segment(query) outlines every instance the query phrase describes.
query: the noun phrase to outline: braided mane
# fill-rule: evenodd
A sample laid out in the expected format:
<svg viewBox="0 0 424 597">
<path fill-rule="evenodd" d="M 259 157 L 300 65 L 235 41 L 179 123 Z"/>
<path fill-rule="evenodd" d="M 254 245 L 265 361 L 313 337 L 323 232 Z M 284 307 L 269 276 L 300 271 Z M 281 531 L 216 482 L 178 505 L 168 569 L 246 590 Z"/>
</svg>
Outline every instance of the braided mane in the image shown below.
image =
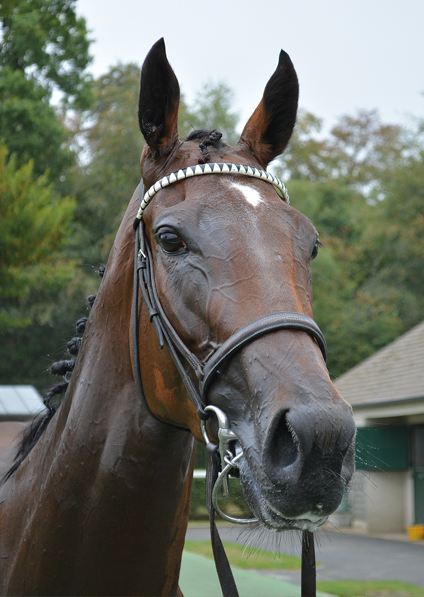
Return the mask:
<svg viewBox="0 0 424 597">
<path fill-rule="evenodd" d="M 13 465 L 0 481 L 2 483 L 9 479 L 22 463 L 34 447 L 44 432 L 63 401 L 69 384 L 68 374 L 73 372 L 87 322 L 87 317 L 83 317 L 76 322 L 76 332 L 81 335 L 72 338 L 67 344 L 67 351 L 72 358 L 68 360 L 63 360 L 53 363 L 47 372 L 57 376 L 64 377 L 62 381 L 46 391 L 43 398 L 44 410 L 37 414 L 24 430 L 20 441 L 17 447 L 14 459 Z M 95 294 L 86 298 L 90 308 L 93 306 L 96 296 Z M 105 266 L 100 266 L 97 272 L 100 277 L 104 276 Z"/>
</svg>

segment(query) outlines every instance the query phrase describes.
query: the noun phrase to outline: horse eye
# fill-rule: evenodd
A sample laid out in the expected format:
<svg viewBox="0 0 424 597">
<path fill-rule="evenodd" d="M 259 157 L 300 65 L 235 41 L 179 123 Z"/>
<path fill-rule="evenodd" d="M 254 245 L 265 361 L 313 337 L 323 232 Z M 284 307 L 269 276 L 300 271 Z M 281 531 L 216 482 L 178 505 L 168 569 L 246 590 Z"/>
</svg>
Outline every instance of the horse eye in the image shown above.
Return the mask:
<svg viewBox="0 0 424 597">
<path fill-rule="evenodd" d="M 187 246 L 182 239 L 174 232 L 169 230 L 159 232 L 158 238 L 160 244 L 164 251 L 170 253 L 174 253 L 183 249 Z"/>
<path fill-rule="evenodd" d="M 319 241 L 318 237 L 312 251 L 311 258 L 311 260 L 315 259 L 317 257 L 318 253 L 318 249 L 323 246 L 323 243 Z"/>
</svg>

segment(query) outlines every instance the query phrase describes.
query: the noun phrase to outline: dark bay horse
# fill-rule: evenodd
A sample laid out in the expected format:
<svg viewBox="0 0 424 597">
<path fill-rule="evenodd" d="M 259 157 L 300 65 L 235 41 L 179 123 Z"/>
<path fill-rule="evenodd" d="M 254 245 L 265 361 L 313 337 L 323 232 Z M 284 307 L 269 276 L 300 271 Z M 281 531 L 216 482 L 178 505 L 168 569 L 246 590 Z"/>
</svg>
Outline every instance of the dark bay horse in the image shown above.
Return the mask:
<svg viewBox="0 0 424 597">
<path fill-rule="evenodd" d="M 135 235 L 132 224 L 139 208 L 138 192 L 133 197 L 119 229 L 89 321 L 66 396 L 44 433 L 17 469 L 0 488 L 0 586 L 2 595 L 179 595 L 178 578 L 189 509 L 195 440 L 203 441 L 198 416 L 167 348 L 161 350 L 145 304 L 138 303 L 139 366 L 146 401 L 142 403 L 136 381 L 132 341 L 132 313 Z M 317 254 L 318 235 L 311 223 L 280 196 L 262 171 L 287 145 L 295 123 L 299 86 L 291 60 L 284 51 L 259 103 L 235 147 L 226 145 L 217 131 L 194 131 L 184 143 L 178 136 L 179 85 L 166 57 L 163 39 L 152 47 L 142 68 L 139 113 L 140 128 L 147 142 L 140 161 L 145 190 L 165 177 L 197 165 L 232 164 L 229 172 L 182 178 L 157 187 L 143 215 L 148 247 L 152 255 L 157 294 L 167 317 L 183 342 L 204 366 L 231 336 L 257 320 L 278 313 L 300 314 L 307 320 L 312 317 L 311 259 Z M 239 470 L 245 498 L 259 523 L 275 531 L 290 529 L 314 530 L 338 507 L 353 471 L 354 425 L 350 407 L 338 394 L 330 380 L 320 346 L 310 332 L 292 328 L 271 330 L 234 351 L 210 379 L 205 401 L 225 412 L 236 438 L 236 450 L 244 450 Z M 239 165 L 259 174 L 259 178 L 238 174 Z M 189 367 L 185 367 L 194 385 L 199 382 Z M 216 430 L 207 422 L 207 432 L 213 437 Z"/>
</svg>

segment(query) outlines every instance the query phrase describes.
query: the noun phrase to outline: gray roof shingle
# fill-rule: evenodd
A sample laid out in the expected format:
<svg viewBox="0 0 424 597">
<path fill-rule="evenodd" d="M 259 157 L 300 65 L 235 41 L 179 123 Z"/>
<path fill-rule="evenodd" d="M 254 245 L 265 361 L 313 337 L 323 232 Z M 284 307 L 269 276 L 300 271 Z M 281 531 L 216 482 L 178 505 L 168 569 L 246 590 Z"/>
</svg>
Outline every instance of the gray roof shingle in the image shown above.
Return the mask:
<svg viewBox="0 0 424 597">
<path fill-rule="evenodd" d="M 370 357 L 341 376 L 334 382 L 337 389 L 343 397 L 353 406 L 424 397 L 424 321 Z"/>
</svg>

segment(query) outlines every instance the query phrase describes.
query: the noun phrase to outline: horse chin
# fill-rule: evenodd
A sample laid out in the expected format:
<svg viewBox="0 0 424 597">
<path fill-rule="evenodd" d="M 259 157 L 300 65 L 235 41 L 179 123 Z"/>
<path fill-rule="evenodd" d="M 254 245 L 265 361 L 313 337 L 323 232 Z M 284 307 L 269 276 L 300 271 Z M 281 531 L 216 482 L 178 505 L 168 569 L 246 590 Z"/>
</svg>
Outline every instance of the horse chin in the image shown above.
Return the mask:
<svg viewBox="0 0 424 597">
<path fill-rule="evenodd" d="M 277 508 L 262 492 L 254 476 L 245 459 L 240 468 L 240 479 L 246 501 L 252 513 L 259 523 L 273 532 L 278 532 L 286 530 L 314 531 L 328 520 L 328 515 L 317 514 L 313 512 L 305 512 L 295 516 L 289 516 Z"/>
<path fill-rule="evenodd" d="M 265 500 L 263 500 L 258 509 L 255 506 L 253 509 L 256 517 L 260 523 L 271 531 L 278 532 L 285 530 L 307 530 L 313 532 L 317 530 L 317 528 L 326 522 L 328 518 L 327 516 L 321 518 L 311 513 L 306 513 L 300 516 L 293 518 L 287 517 L 280 513 Z"/>
</svg>

